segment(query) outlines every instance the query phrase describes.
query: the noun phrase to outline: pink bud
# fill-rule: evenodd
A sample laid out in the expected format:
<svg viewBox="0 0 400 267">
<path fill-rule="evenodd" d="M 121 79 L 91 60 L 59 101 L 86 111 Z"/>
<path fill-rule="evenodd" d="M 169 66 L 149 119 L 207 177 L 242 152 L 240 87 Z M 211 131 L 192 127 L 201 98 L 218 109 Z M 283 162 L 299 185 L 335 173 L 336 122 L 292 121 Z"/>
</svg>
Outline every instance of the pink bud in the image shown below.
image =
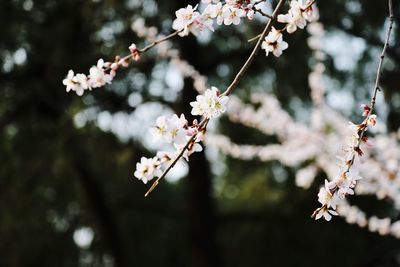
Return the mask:
<svg viewBox="0 0 400 267">
<path fill-rule="evenodd" d="M 371 109 L 370 108 L 367 104 L 363 104 L 360 106 L 364 109 L 363 110 L 362 116 L 367 116 L 369 113 Z"/>
<path fill-rule="evenodd" d="M 139 61 L 140 59 L 140 53 L 136 52 L 132 54 L 132 57 L 134 61 Z"/>
<path fill-rule="evenodd" d="M 136 51 L 137 51 L 137 49 L 136 44 L 132 43 L 129 47 L 130 52 L 133 53 Z"/>
<path fill-rule="evenodd" d="M 112 65 L 111 63 L 111 69 L 115 71 L 118 69 L 119 65 L 117 63 L 113 63 Z"/>
<path fill-rule="evenodd" d="M 375 126 L 377 122 L 377 116 L 374 114 L 373 114 L 369 116 L 368 120 L 367 124 L 368 122 L 368 125 L 373 126 Z"/>
<path fill-rule="evenodd" d="M 117 63 L 120 65 L 124 67 L 127 67 L 129 64 L 129 59 L 122 59 Z"/>
<path fill-rule="evenodd" d="M 110 72 L 111 77 L 113 77 L 113 79 L 116 75 L 116 71 L 112 69 Z"/>
</svg>

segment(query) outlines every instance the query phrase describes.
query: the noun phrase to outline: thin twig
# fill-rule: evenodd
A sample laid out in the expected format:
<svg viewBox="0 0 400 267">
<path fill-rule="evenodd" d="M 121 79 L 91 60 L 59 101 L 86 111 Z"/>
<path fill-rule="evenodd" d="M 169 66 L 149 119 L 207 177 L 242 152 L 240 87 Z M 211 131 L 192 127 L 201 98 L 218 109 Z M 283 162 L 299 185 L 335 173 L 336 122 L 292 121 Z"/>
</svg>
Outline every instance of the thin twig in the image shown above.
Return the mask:
<svg viewBox="0 0 400 267">
<path fill-rule="evenodd" d="M 139 50 L 140 53 L 146 52 L 148 50 L 162 42 L 163 42 L 170 39 L 180 33 L 182 31 L 176 31 L 164 37 L 154 41 L 154 42 L 150 44 Z"/>
<path fill-rule="evenodd" d="M 229 95 L 237 86 L 240 80 L 253 61 L 256 56 L 258 51 L 260 48 L 262 40 L 271 29 L 273 22 L 275 21 L 280 10 L 283 6 L 286 0 L 280 0 L 273 13 L 272 18 L 268 22 L 265 28 L 253 50 L 249 57 L 244 64 L 237 74 L 234 80 L 221 96 L 225 95 Z M 145 197 L 147 197 L 158 185 L 160 180 L 162 180 L 166 175 L 175 165 L 183 155 L 185 151 L 189 148 L 190 144 L 196 140 L 197 133 L 190 138 L 180 152 L 173 161 L 161 175 L 161 176 L 156 179 L 153 183 L 148 191 L 146 192 Z M 200 122 L 199 126 L 199 132 L 203 128 L 205 128 L 209 120 L 209 119 L 205 118 Z"/>
<path fill-rule="evenodd" d="M 257 1 L 252 5 L 255 6 L 261 3 L 266 2 L 266 0 L 260 0 L 258 1 Z"/>
<path fill-rule="evenodd" d="M 376 77 L 373 94 L 371 100 L 370 109 L 365 120 L 365 121 L 369 121 L 368 120 L 372 114 L 375 108 L 377 93 L 381 90 L 379 86 L 381 78 L 381 72 L 387 48 L 389 46 L 389 42 L 391 33 L 393 26 L 394 20 L 392 4 L 392 0 L 388 0 L 389 4 L 389 26 L 387 30 L 385 42 L 381 53 L 377 71 Z M 363 137 L 366 131 L 367 131 L 367 127 L 362 128 L 362 129 L 357 142 L 356 147 L 359 147 L 363 139 Z M 346 171 L 347 172 L 349 171 L 354 162 L 355 157 L 355 153 L 353 151 L 353 154 L 351 162 L 348 167 Z"/>
<path fill-rule="evenodd" d="M 231 94 L 232 92 L 237 86 L 240 80 L 243 76 L 244 74 L 252 63 L 258 52 L 261 46 L 262 42 L 265 37 L 270 31 L 274 22 L 275 22 L 277 17 L 285 2 L 285 0 L 280 0 L 266 26 L 260 36 L 257 43 L 253 49 L 253 50 L 249 57 L 245 63 L 237 74 L 233 81 L 228 87 L 222 95 L 226 95 L 227 96 Z"/>
<path fill-rule="evenodd" d="M 175 165 L 183 155 L 184 153 L 195 140 L 198 134 L 199 133 L 196 133 L 189 139 L 185 145 L 181 150 L 179 154 L 177 155 L 173 161 L 161 175 L 161 176 L 156 179 L 158 180 L 155 180 L 148 191 L 146 192 L 145 197 L 147 197 L 158 185 L 160 180 L 162 180 L 166 175 Z M 208 119 L 203 119 L 198 126 L 199 131 L 201 131 L 207 123 L 209 119 L 207 118 Z"/>
<path fill-rule="evenodd" d="M 248 42 L 252 42 L 258 39 L 261 35 L 262 34 L 260 34 L 256 36 L 251 38 L 252 39 L 248 39 Z"/>
<path fill-rule="evenodd" d="M 362 124 L 367 123 L 375 108 L 377 93 L 381 90 L 379 86 L 381 79 L 381 72 L 386 52 L 387 48 L 389 45 L 390 38 L 394 22 L 393 8 L 392 4 L 392 0 L 388 0 L 389 12 L 389 25 L 387 29 L 385 42 L 381 53 L 374 86 L 374 90 L 372 96 L 370 105 L 370 109 L 365 119 Z M 358 151 L 360 146 L 364 139 L 365 132 L 367 131 L 367 125 L 363 126 L 358 133 L 359 137 L 356 144 L 353 149 L 351 157 L 349 161 L 347 161 L 347 167 L 343 174 L 345 174 L 349 172 L 354 164 L 356 155 L 356 148 Z M 312 218 L 322 209 L 327 207 L 325 205 L 313 211 Z M 339 189 L 337 187 L 330 192 L 333 194 Z"/>
<path fill-rule="evenodd" d="M 254 6 L 253 5 L 253 9 L 256 13 L 260 13 L 259 14 L 270 19 L 272 18 L 272 16 L 266 13 L 260 9 Z"/>
<path fill-rule="evenodd" d="M 142 53 L 146 52 L 155 46 L 161 43 L 170 39 L 180 33 L 182 31 L 176 31 L 166 36 L 156 40 L 146 46 L 141 49 L 136 50 L 140 53 Z M 123 64 L 122 63 L 122 62 L 126 62 L 132 59 L 132 53 L 121 58 L 118 62 L 119 65 Z M 111 67 L 107 68 L 104 70 L 109 70 L 110 68 Z"/>
</svg>

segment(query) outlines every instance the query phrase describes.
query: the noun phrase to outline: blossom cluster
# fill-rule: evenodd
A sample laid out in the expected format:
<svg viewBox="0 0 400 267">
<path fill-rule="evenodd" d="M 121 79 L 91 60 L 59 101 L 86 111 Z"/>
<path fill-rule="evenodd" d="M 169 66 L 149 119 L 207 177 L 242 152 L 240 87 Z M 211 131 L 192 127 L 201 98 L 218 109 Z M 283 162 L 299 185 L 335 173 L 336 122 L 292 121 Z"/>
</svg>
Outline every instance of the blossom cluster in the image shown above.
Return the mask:
<svg viewBox="0 0 400 267">
<path fill-rule="evenodd" d="M 150 132 L 156 140 L 161 140 L 169 144 L 172 144 L 177 150 L 171 153 L 170 152 L 162 151 L 157 152 L 157 157 L 149 158 L 142 157 L 141 161 L 136 164 L 136 171 L 134 172 L 134 176 L 145 183 L 151 180 L 155 177 L 159 177 L 162 173 L 176 157 L 180 150 L 194 135 L 197 135 L 193 142 L 189 150 L 185 152 L 184 156 L 187 160 L 190 154 L 201 151 L 203 147 L 197 142 L 201 141 L 201 136 L 196 134 L 203 129 L 199 129 L 197 121 L 194 121 L 190 127 L 183 113 L 179 117 L 175 114 L 168 118 L 165 116 L 161 116 L 157 118 L 155 126 L 149 130 Z"/>
<path fill-rule="evenodd" d="M 277 16 L 278 22 L 287 23 L 285 27 L 288 33 L 296 32 L 297 28 L 304 29 L 307 23 L 307 21 L 311 22 L 317 20 L 319 16 L 315 9 L 312 5 L 312 1 L 308 0 L 304 1 L 305 0 L 292 0 L 290 3 L 290 8 L 287 14 L 283 14 Z"/>
<path fill-rule="evenodd" d="M 134 176 L 145 183 L 156 177 L 161 177 L 165 170 L 182 157 L 188 161 L 191 154 L 202 151 L 202 146 L 198 143 L 204 139 L 206 128 L 206 123 L 200 123 L 195 119 L 190 126 L 183 113 L 179 116 L 175 114 L 170 117 L 162 116 L 157 118 L 155 126 L 149 130 L 156 140 L 161 140 L 173 146 L 175 150 L 172 152 L 158 151 L 156 157 L 150 158 L 142 157 L 140 162 L 136 163 L 136 170 Z M 216 87 L 212 87 L 205 91 L 204 95 L 198 95 L 195 101 L 191 102 L 192 110 L 192 115 L 198 115 L 202 116 L 207 120 L 211 118 L 215 118 L 222 114 L 226 109 L 226 105 L 228 101 L 228 97 L 220 94 Z"/>
<path fill-rule="evenodd" d="M 318 12 L 315 7 L 312 6 L 313 2 L 309 0 L 306 1 L 302 0 L 292 0 L 290 4 L 290 8 L 287 14 L 280 14 L 277 18 L 278 22 L 286 24 L 283 29 L 278 30 L 273 27 L 266 37 L 263 39 L 262 47 L 265 51 L 267 57 L 271 51 L 276 58 L 282 55 L 282 51 L 288 48 L 288 43 L 284 41 L 282 33 L 285 29 L 289 33 L 296 32 L 297 28 L 304 29 L 308 21 L 309 22 L 315 21 L 319 17 Z"/>
<path fill-rule="evenodd" d="M 117 72 L 120 66 L 127 67 L 131 58 L 137 62 L 140 58 L 140 52 L 134 43 L 129 48 L 130 52 L 131 52 L 129 56 L 122 58 L 120 56 L 116 56 L 114 62 L 106 62 L 102 59 L 99 59 L 96 65 L 91 67 L 89 70 L 89 75 L 87 75 L 80 73 L 75 74 L 73 70 L 69 70 L 67 77 L 63 81 L 63 83 L 66 87 L 66 92 L 74 91 L 77 95 L 82 96 L 86 90 L 91 90 L 111 83 Z"/>
<path fill-rule="evenodd" d="M 338 202 L 344 199 L 348 195 L 354 195 L 354 189 L 357 183 L 361 178 L 358 173 L 359 172 L 352 169 L 357 156 L 363 156 L 363 151 L 360 146 L 363 144 L 367 143 L 368 139 L 363 135 L 369 126 L 375 126 L 376 122 L 376 115 L 371 114 L 371 109 L 368 105 L 364 104 L 362 105 L 363 111 L 362 115 L 366 117 L 362 123 L 360 124 L 349 123 L 349 128 L 351 133 L 348 138 L 347 146 L 343 148 L 344 156 L 336 156 L 340 161 L 339 166 L 340 170 L 339 174 L 331 181 L 325 180 L 325 186 L 320 189 L 318 196 L 318 200 L 322 206 L 315 211 L 313 215 L 317 219 L 324 217 L 325 220 L 329 221 L 332 217 L 331 215 L 337 215 L 336 209 Z"/>
<path fill-rule="evenodd" d="M 199 95 L 196 97 L 196 101 L 191 102 L 190 104 L 192 107 L 192 115 L 198 115 L 203 116 L 206 118 L 214 118 L 218 116 L 226 111 L 226 105 L 228 101 L 228 96 L 220 95 L 219 91 L 216 87 L 212 87 L 208 90 L 203 95 Z"/>
<path fill-rule="evenodd" d="M 246 17 L 251 20 L 253 19 L 254 15 L 253 4 L 250 3 L 250 0 L 227 0 L 224 4 L 218 0 L 203 0 L 202 2 L 207 5 L 201 13 L 197 9 L 197 5 L 194 7 L 189 5 L 185 8 L 181 8 L 176 11 L 176 18 L 173 22 L 172 28 L 180 32 L 179 36 L 186 36 L 190 33 L 197 35 L 207 29 L 214 32 L 214 19 L 218 25 L 236 25 L 240 24 L 242 18 Z"/>
<path fill-rule="evenodd" d="M 255 6 L 261 2 L 251 3 L 251 0 L 227 0 L 224 4 L 218 0 L 202 0 L 206 6 L 201 14 L 196 7 L 189 5 L 176 11 L 176 18 L 173 22 L 172 28 L 176 30 L 180 36 L 187 36 L 190 32 L 196 35 L 206 29 L 214 31 L 214 19 L 218 25 L 236 25 L 240 24 L 242 18 L 246 17 L 252 21 L 256 9 Z M 96 65 L 91 67 L 88 75 L 80 73 L 75 74 L 73 70 L 69 70 L 67 77 L 63 81 L 67 92 L 74 91 L 77 95 L 82 96 L 86 90 L 101 87 L 112 82 L 120 66 L 127 67 L 130 60 L 139 61 L 141 51 L 133 43 L 129 48 L 130 54 L 124 57 L 116 56 L 114 62 L 106 62 L 102 59 L 99 59 Z M 288 49 L 288 43 L 284 41 L 282 33 L 285 29 L 290 33 L 294 32 L 298 28 L 303 29 L 306 25 L 307 21 L 313 21 L 318 17 L 318 13 L 315 7 L 312 6 L 313 2 L 301 0 L 292 0 L 290 6 L 288 13 L 284 15 L 278 15 L 278 21 L 287 25 L 282 29 L 278 30 L 273 27 L 263 41 L 261 48 L 265 50 L 267 56 L 272 52 L 277 58 L 281 55 L 283 50 Z M 151 28 L 150 33 L 155 36 L 155 28 Z"/>
<path fill-rule="evenodd" d="M 207 29 L 214 32 L 214 19 L 218 25 L 239 25 L 242 18 L 246 17 L 251 20 L 253 19 L 255 10 L 260 10 L 255 7 L 259 3 L 253 3 L 249 0 L 228 0 L 223 4 L 218 0 L 202 0 L 207 5 L 201 14 L 197 9 L 198 5 L 194 7 L 189 5 L 185 8 L 181 8 L 176 11 L 176 18 L 173 22 L 172 28 L 179 32 L 179 36 L 186 36 L 190 33 L 197 35 Z M 265 51 L 267 56 L 271 51 L 277 58 L 281 55 L 283 50 L 288 49 L 288 43 L 283 40 L 282 32 L 286 30 L 289 34 L 295 32 L 298 28 L 303 29 L 306 25 L 308 20 L 310 22 L 318 19 L 318 11 L 311 5 L 314 3 L 309 0 L 292 0 L 287 14 L 278 15 L 278 21 L 287 25 L 282 29 L 277 30 L 273 27 L 263 41 L 262 47 Z"/>
</svg>

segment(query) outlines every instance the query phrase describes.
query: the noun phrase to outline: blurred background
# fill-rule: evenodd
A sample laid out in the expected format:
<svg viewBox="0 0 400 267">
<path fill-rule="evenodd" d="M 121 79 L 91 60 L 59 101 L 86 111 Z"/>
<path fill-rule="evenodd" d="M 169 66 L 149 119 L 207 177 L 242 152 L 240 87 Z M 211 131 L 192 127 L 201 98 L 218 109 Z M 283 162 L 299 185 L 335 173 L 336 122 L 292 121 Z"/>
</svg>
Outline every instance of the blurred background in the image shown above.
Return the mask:
<svg viewBox="0 0 400 267">
<path fill-rule="evenodd" d="M 141 61 L 120 72 L 112 84 L 87 93 L 82 97 L 66 92 L 62 82 L 69 69 L 86 73 L 99 57 L 111 61 L 117 54 L 125 54 L 130 43 L 145 44 L 131 29 L 131 23 L 141 17 L 164 33 L 170 32 L 175 10 L 188 4 L 196 5 L 197 1 L 125 0 L 1 0 L 0 8 L 0 266 L 317 266 L 400 266 L 400 241 L 391 236 L 383 237 L 335 218 L 329 223 L 310 219 L 310 214 L 318 205 L 316 196 L 324 176 L 314 182 L 309 191 L 296 187 L 294 181 L 295 169 L 284 167 L 278 162 L 239 161 L 208 150 L 191 156 L 190 166 L 180 166 L 147 198 L 142 197 L 148 187 L 133 177 L 136 162 L 143 156 L 152 156 L 155 152 L 146 131 L 158 115 L 183 112 L 189 116 L 189 103 L 197 96 L 191 81 L 183 78 L 164 60 L 160 60 L 151 52 L 144 55 Z M 335 1 L 318 1 L 322 22 L 326 30 L 324 51 L 328 55 L 324 61 L 329 79 L 327 97 L 328 103 L 350 118 L 359 118 L 359 103 L 368 102 L 383 41 L 387 5 L 386 1 L 339 0 Z M 288 112 L 301 120 L 312 106 L 307 79 L 311 68 L 310 61 L 311 51 L 307 45 L 308 31 L 298 31 L 286 38 L 290 48 L 278 59 L 260 54 L 235 93 L 244 99 L 253 89 L 275 94 Z M 227 86 L 252 49 L 253 44 L 246 40 L 255 36 L 264 28 L 262 19 L 236 27 L 222 27 L 211 35 L 173 39 L 173 44 L 198 71 L 221 88 Z M 396 26 L 382 81 L 384 94 L 379 94 L 381 119 L 386 120 L 390 132 L 400 127 L 400 41 Z M 265 144 L 276 140 L 223 118 L 216 127 L 238 143 Z M 372 198 L 365 200 L 375 213 L 392 212 L 390 205 Z M 397 24 L 400 4 L 394 0 Z"/>
</svg>

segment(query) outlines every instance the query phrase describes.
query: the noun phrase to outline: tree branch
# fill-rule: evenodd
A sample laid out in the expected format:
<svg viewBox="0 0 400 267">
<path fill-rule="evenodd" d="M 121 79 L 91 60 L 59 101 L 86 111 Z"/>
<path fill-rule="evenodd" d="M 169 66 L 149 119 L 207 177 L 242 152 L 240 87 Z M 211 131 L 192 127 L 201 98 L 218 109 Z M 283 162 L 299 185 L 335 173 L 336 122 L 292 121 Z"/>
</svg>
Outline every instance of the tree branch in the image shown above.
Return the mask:
<svg viewBox="0 0 400 267">
<path fill-rule="evenodd" d="M 247 70 L 250 66 L 255 58 L 258 52 L 261 47 L 262 42 L 265 37 L 270 31 L 274 22 L 275 22 L 279 13 L 283 6 L 286 1 L 284 0 L 280 0 L 266 26 L 260 36 L 252 52 L 249 57 L 245 63 L 239 71 L 236 76 L 232 83 L 230 84 L 223 94 L 227 96 L 231 94 L 233 90 L 235 90 L 239 83 L 239 82 L 244 75 Z"/>
</svg>

